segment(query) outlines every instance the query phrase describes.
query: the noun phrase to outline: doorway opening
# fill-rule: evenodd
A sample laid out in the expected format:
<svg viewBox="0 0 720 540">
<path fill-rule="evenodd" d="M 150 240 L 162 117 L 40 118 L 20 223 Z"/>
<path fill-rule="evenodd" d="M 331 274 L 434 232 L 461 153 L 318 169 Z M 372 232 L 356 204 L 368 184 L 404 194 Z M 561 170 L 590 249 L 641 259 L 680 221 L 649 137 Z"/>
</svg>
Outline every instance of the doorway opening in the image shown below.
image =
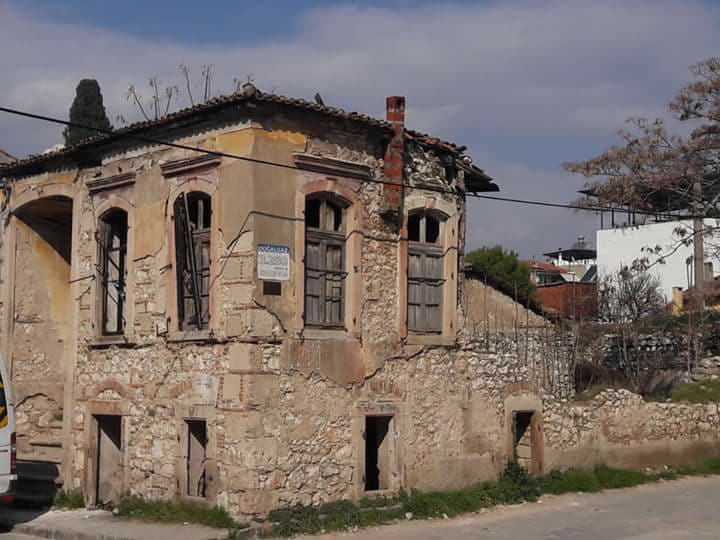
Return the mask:
<svg viewBox="0 0 720 540">
<path fill-rule="evenodd" d="M 365 482 L 364 487 L 365 491 L 377 491 L 390 489 L 394 470 L 395 451 L 394 444 L 394 421 L 393 416 L 367 416 L 365 428 Z"/>
<path fill-rule="evenodd" d="M 513 461 L 527 470 L 531 472 L 533 460 L 532 449 L 533 444 L 532 435 L 532 429 L 533 419 L 535 411 L 518 411 L 513 413 Z"/>
<path fill-rule="evenodd" d="M 95 500 L 97 505 L 102 506 L 113 502 L 117 502 L 122 494 L 124 476 L 122 440 L 122 416 L 116 415 L 95 415 L 94 419 L 97 426 L 96 485 L 96 495 Z"/>
<path fill-rule="evenodd" d="M 73 200 L 63 196 L 51 196 L 31 201 L 13 212 L 10 226 L 14 232 L 14 249 L 8 262 L 12 261 L 10 303 L 10 349 L 11 381 L 17 393 L 32 396 L 18 406 L 17 412 L 28 420 L 18 424 L 17 434 L 18 459 L 35 468 L 36 464 L 61 463 L 63 453 L 62 425 L 63 409 L 62 400 L 67 363 L 72 351 L 75 304 L 71 292 Z M 42 421 L 52 417 L 53 421 Z"/>
<path fill-rule="evenodd" d="M 208 439 L 207 434 L 207 424 L 205 420 L 186 420 L 188 437 L 187 440 L 188 445 L 187 450 L 186 474 L 187 480 L 186 492 L 188 496 L 205 498 L 206 496 L 207 481 L 206 476 L 206 464 Z"/>
</svg>

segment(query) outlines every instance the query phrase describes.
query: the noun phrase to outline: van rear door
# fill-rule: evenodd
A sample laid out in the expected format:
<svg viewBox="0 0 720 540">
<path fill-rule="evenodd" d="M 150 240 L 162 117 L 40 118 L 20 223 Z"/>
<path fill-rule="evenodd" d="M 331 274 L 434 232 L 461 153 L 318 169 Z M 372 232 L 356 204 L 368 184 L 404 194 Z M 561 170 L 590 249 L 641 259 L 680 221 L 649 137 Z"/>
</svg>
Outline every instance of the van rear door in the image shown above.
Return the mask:
<svg viewBox="0 0 720 540">
<path fill-rule="evenodd" d="M 15 464 L 16 455 L 15 440 L 15 430 L 14 413 L 6 370 L 2 360 L 0 357 L 0 501 L 3 501 L 5 495 L 12 494 L 16 477 Z"/>
</svg>

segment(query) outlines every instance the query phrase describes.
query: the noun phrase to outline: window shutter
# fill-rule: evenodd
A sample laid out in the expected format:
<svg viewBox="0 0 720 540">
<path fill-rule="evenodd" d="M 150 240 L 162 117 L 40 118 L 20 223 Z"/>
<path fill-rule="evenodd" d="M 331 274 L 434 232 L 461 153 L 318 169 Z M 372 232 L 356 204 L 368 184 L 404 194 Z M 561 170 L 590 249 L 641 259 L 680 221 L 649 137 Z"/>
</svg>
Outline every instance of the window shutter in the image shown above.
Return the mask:
<svg viewBox="0 0 720 540">
<path fill-rule="evenodd" d="M 421 280 L 423 274 L 422 267 L 422 255 L 415 253 L 409 253 L 408 276 L 408 327 L 412 330 L 422 330 L 423 283 Z"/>
<path fill-rule="evenodd" d="M 425 259 L 427 276 L 426 286 L 425 290 L 426 296 L 425 300 L 426 316 L 427 325 L 426 330 L 436 332 L 442 331 L 442 316 L 441 312 L 442 296 L 442 287 L 443 283 L 442 276 L 442 265 L 443 261 L 440 256 L 426 255 Z"/>
<path fill-rule="evenodd" d="M 320 314 L 321 288 L 321 273 L 319 273 L 321 244 L 314 242 L 306 241 L 306 257 L 305 261 L 306 269 L 306 281 L 305 285 L 306 307 L 306 321 L 312 323 L 317 323 L 321 322 Z"/>
<path fill-rule="evenodd" d="M 343 265 L 343 250 L 342 245 L 327 244 L 326 259 L 327 262 L 326 269 L 330 271 L 326 274 L 325 311 L 325 321 L 332 324 L 338 324 L 342 322 L 343 277 L 342 273 Z"/>
<path fill-rule="evenodd" d="M 306 203 L 305 297 L 305 322 L 311 324 L 336 327 L 342 325 L 344 318 L 344 284 L 346 276 L 344 254 L 345 247 L 344 228 L 344 212 L 340 206 L 325 200 L 309 199 Z"/>
<path fill-rule="evenodd" d="M 444 283 L 444 254 L 442 245 L 438 241 L 441 224 L 434 218 L 425 214 L 411 214 L 408 219 L 408 234 L 409 238 L 407 280 L 407 327 L 409 331 L 437 333 L 442 332 L 442 311 Z"/>
</svg>

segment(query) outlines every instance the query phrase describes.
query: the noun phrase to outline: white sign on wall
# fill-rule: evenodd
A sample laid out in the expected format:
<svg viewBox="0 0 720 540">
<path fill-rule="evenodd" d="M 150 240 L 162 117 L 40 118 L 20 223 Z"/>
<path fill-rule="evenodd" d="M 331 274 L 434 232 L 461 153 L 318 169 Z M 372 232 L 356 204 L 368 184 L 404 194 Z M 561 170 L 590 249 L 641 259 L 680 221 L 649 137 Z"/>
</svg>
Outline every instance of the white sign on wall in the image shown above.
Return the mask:
<svg viewBox="0 0 720 540">
<path fill-rule="evenodd" d="M 260 244 L 257 251 L 257 275 L 258 279 L 273 281 L 288 281 L 290 278 L 290 252 L 288 246 Z"/>
</svg>

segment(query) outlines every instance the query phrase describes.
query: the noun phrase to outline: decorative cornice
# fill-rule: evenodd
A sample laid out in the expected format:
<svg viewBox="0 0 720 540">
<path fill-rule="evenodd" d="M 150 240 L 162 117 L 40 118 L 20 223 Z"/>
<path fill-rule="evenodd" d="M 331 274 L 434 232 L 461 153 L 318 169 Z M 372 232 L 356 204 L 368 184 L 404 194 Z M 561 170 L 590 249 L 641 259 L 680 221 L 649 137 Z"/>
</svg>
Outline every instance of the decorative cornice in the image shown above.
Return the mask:
<svg viewBox="0 0 720 540">
<path fill-rule="evenodd" d="M 300 169 L 332 176 L 360 179 L 361 180 L 368 180 L 372 178 L 372 168 L 363 164 L 332 158 L 302 153 L 295 153 L 293 156 L 295 165 Z"/>
<path fill-rule="evenodd" d="M 86 186 L 91 193 L 103 190 L 112 189 L 135 183 L 136 172 L 128 172 L 111 176 L 88 180 L 85 182 Z"/>
<path fill-rule="evenodd" d="M 204 169 L 216 167 L 221 163 L 221 156 L 211 155 L 202 155 L 202 156 L 173 161 L 165 163 L 160 165 L 162 172 L 165 177 L 169 177 L 192 174 Z"/>
</svg>

